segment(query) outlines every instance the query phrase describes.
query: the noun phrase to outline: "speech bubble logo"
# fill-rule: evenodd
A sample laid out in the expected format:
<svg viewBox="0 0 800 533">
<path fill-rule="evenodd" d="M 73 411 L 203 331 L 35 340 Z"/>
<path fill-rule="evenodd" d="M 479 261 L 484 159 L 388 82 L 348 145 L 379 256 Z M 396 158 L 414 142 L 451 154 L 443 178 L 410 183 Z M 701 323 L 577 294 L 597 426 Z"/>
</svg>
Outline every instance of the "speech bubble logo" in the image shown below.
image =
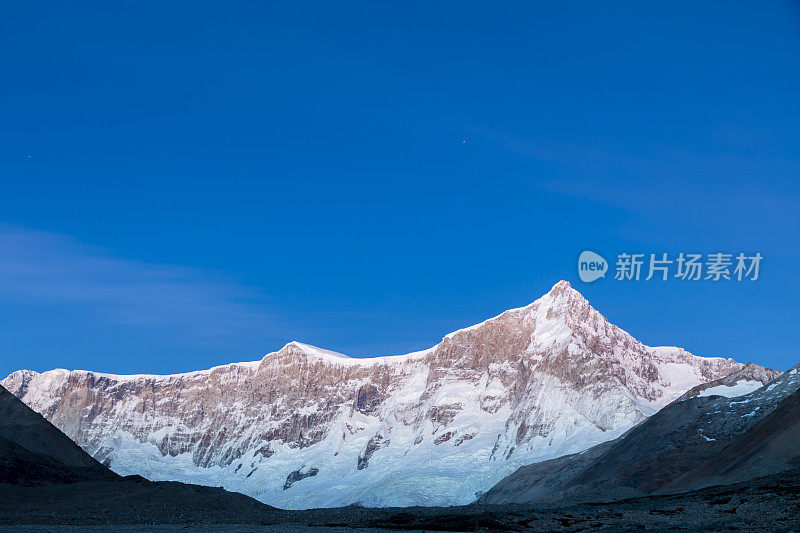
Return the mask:
<svg viewBox="0 0 800 533">
<path fill-rule="evenodd" d="M 608 270 L 608 262 L 601 256 L 594 252 L 586 250 L 580 254 L 578 262 L 578 273 L 581 281 L 588 283 L 604 277 Z"/>
</svg>

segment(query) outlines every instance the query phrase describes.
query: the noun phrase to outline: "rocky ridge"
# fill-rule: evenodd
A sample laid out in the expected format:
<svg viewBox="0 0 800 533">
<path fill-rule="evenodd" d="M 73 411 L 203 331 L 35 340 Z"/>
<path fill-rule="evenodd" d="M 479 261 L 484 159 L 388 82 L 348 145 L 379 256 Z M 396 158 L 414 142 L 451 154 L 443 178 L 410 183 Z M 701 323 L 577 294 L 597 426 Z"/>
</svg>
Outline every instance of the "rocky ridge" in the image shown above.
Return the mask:
<svg viewBox="0 0 800 533">
<path fill-rule="evenodd" d="M 748 362 L 743 368 L 719 379 L 695 386 L 680 397 L 677 401 L 682 401 L 693 397 L 715 395 L 734 397 L 749 393 L 772 381 L 781 375 L 781 371 L 770 369 Z"/>
</svg>

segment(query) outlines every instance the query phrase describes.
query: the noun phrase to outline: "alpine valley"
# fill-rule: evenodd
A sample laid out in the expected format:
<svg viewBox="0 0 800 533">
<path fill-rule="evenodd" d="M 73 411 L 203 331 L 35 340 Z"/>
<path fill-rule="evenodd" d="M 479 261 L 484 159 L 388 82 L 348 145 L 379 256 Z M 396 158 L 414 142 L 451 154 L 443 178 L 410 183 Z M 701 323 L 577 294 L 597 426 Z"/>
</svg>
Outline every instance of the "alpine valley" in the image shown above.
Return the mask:
<svg viewBox="0 0 800 533">
<path fill-rule="evenodd" d="M 17 371 L 2 381 L 1 385 L 47 419 L 91 455 L 120 475 L 138 474 L 155 481 L 168 480 L 223 487 L 284 509 L 345 506 L 356 503 L 368 506 L 445 506 L 469 504 L 520 467 L 583 451 L 619 437 L 684 394 L 734 396 L 751 391 L 779 376 L 779 372 L 722 358 L 697 357 L 677 347 L 648 347 L 610 323 L 564 280 L 533 303 L 446 336 L 440 344 L 420 352 L 390 357 L 354 358 L 293 341 L 257 362 L 231 364 L 186 374 L 121 376 L 81 370 Z"/>
</svg>

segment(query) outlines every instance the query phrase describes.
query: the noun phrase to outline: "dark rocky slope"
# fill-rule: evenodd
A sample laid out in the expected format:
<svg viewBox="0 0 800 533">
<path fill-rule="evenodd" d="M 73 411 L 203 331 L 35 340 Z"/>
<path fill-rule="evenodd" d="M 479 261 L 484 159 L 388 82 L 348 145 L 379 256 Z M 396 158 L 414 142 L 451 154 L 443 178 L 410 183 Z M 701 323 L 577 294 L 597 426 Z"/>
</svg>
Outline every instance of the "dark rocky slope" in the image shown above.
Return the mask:
<svg viewBox="0 0 800 533">
<path fill-rule="evenodd" d="M 794 466 L 800 466 L 800 391 L 797 391 L 782 402 L 778 408 L 717 454 L 700 466 L 684 474 L 668 486 L 672 488 L 701 487 L 743 481 L 753 477 L 786 470 Z"/>
<path fill-rule="evenodd" d="M 705 476 L 710 484 L 726 458 L 748 460 L 747 454 L 767 446 L 786 460 L 773 462 L 751 461 L 735 472 L 727 471 L 715 481 L 737 481 L 774 473 L 792 466 L 790 457 L 796 421 L 796 411 L 792 407 L 800 382 L 799 365 L 767 385 L 750 394 L 734 398 L 716 396 L 691 398 L 687 400 L 675 402 L 616 440 L 593 448 L 582 453 L 528 466 L 520 469 L 499 483 L 479 499 L 479 503 L 490 504 L 599 501 L 639 496 L 665 491 L 684 490 L 697 487 Z M 706 463 L 711 466 L 695 475 L 688 474 Z"/>
<path fill-rule="evenodd" d="M 142 524 L 153 523 L 219 523 L 224 522 L 275 523 L 278 515 L 275 509 L 240 494 L 228 492 L 220 488 L 204 487 L 173 482 L 151 482 L 137 476 L 120 477 L 96 461 L 50 423 L 0 386 L 0 524 L 91 524 L 124 523 Z"/>
<path fill-rule="evenodd" d="M 27 485 L 39 485 L 55 483 L 64 483 L 85 480 L 112 480 L 120 478 L 94 459 L 43 417 L 29 408 L 5 389 L 0 386 L 0 483 Z"/>
</svg>

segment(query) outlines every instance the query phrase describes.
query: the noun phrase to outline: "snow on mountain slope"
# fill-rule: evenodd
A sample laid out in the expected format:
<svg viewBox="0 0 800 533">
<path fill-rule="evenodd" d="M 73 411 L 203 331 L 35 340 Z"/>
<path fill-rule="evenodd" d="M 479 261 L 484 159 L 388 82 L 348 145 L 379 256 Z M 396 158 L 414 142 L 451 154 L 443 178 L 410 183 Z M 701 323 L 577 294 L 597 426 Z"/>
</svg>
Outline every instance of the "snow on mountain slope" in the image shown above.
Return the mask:
<svg viewBox="0 0 800 533">
<path fill-rule="evenodd" d="M 762 382 L 756 381 L 744 380 L 740 380 L 731 385 L 720 385 L 705 389 L 697 395 L 701 397 L 714 395 L 732 398 L 744 395 L 754 391 L 763 386 Z"/>
<path fill-rule="evenodd" d="M 137 473 L 149 478 L 223 486 L 285 509 L 360 504 L 372 506 L 447 505 L 467 504 L 519 466 L 576 452 L 617 437 L 694 386 L 721 378 L 744 367 L 731 359 L 697 357 L 679 348 L 649 348 L 603 318 L 569 283 L 561 281 L 536 302 L 450 334 L 429 350 L 401 356 L 357 359 L 293 341 L 259 362 L 226 365 L 203 371 L 167 376 L 117 376 L 85 371 L 15 372 L 1 384 L 42 414 L 94 456 L 121 474 Z"/>
<path fill-rule="evenodd" d="M 782 372 L 762 367 L 753 363 L 748 363 L 741 369 L 719 379 L 698 385 L 690 389 L 677 400 L 681 401 L 696 396 L 710 396 L 717 395 L 731 398 L 751 393 L 782 375 Z"/>
</svg>

